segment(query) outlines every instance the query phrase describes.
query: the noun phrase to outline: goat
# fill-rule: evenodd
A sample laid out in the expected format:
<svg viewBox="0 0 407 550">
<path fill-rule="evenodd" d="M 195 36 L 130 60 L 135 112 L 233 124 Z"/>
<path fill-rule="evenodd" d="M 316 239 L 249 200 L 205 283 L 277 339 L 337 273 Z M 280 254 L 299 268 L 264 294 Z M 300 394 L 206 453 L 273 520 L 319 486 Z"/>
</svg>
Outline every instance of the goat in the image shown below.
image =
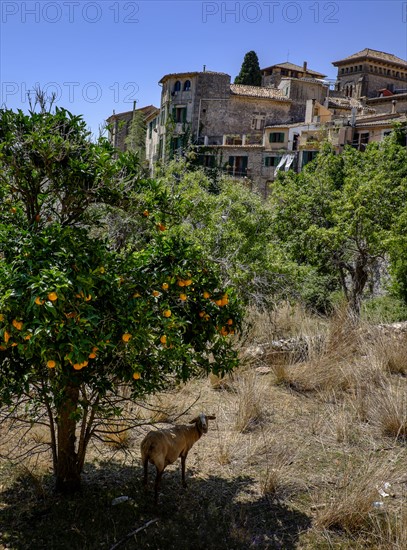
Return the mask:
<svg viewBox="0 0 407 550">
<path fill-rule="evenodd" d="M 182 485 L 186 488 L 185 473 L 185 464 L 188 453 L 194 444 L 201 438 L 202 434 L 206 434 L 208 430 L 208 420 L 217 418 L 213 415 L 206 415 L 202 413 L 188 423 L 194 426 L 186 425 L 176 425 L 170 428 L 153 431 L 149 432 L 142 441 L 140 446 L 142 463 L 144 468 L 144 486 L 147 487 L 148 479 L 148 463 L 154 464 L 156 468 L 155 491 L 155 504 L 158 500 L 158 493 L 160 483 L 165 467 L 173 463 L 181 456 Z"/>
</svg>

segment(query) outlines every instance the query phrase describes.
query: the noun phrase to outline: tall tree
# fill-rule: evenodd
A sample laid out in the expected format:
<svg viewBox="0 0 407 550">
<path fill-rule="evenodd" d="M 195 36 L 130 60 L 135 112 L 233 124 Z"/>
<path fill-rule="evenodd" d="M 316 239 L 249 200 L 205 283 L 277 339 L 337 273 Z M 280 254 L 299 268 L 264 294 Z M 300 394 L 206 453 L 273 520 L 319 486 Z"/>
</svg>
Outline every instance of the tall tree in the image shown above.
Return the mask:
<svg viewBox="0 0 407 550">
<path fill-rule="evenodd" d="M 256 86 L 261 86 L 262 78 L 259 63 L 258 57 L 255 51 L 250 51 L 246 53 L 243 61 L 239 75 L 235 79 L 235 84 L 240 84 Z"/>
<path fill-rule="evenodd" d="M 280 176 L 273 189 L 274 226 L 276 233 L 292 259 L 301 264 L 311 265 L 321 277 L 335 284 L 335 278 L 339 282 L 352 310 L 358 314 L 362 297 L 379 259 L 384 258 L 389 250 L 389 239 L 398 223 L 407 199 L 407 151 L 397 143 L 396 134 L 382 142 L 369 144 L 364 153 L 349 147 L 340 155 L 335 155 L 326 144 L 315 161 L 306 167 L 301 174 L 289 173 Z M 393 255 L 403 248 L 400 240 L 394 239 Z"/>
<path fill-rule="evenodd" d="M 0 110 L 0 412 L 25 426 L 39 422 L 48 424 L 57 490 L 73 492 L 80 487 L 80 477 L 90 439 L 107 431 L 106 421 L 119 413 L 122 403 L 121 387 L 126 386 L 136 398 L 210 370 L 224 372 L 236 365 L 236 356 L 227 337 L 240 325 L 240 311 L 231 289 L 222 286 L 218 270 L 198 246 L 175 232 L 167 231 L 175 219 L 171 212 L 160 210 L 161 200 L 153 201 L 152 196 L 163 194 L 156 183 L 139 180 L 134 155 L 117 153 L 104 138 L 91 144 L 83 119 L 57 108 L 55 112 L 28 113 Z M 103 204 L 107 209 L 126 210 L 139 217 L 148 228 L 148 236 L 139 248 L 117 250 L 99 236 Z M 136 199 L 143 188 L 156 208 L 150 210 Z"/>
<path fill-rule="evenodd" d="M 125 140 L 126 145 L 128 150 L 138 155 L 140 162 L 144 162 L 146 158 L 146 152 L 145 148 L 146 138 L 146 131 L 147 129 L 143 112 L 140 110 L 134 110 L 132 119 L 130 123 L 129 131 L 128 135 Z"/>
</svg>

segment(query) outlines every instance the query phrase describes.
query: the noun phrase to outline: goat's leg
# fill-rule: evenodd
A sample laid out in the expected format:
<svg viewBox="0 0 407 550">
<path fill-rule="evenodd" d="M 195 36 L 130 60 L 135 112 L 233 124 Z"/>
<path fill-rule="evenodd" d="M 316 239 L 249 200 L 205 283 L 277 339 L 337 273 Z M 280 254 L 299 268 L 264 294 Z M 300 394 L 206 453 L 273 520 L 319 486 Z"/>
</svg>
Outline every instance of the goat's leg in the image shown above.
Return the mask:
<svg viewBox="0 0 407 550">
<path fill-rule="evenodd" d="M 184 457 L 182 454 L 181 459 L 181 463 L 182 479 L 182 483 L 183 487 L 187 487 L 186 479 L 185 479 L 186 461 L 187 456 L 185 455 Z"/>
<path fill-rule="evenodd" d="M 160 483 L 163 474 L 163 470 L 159 471 L 157 467 L 157 470 L 155 482 L 155 495 L 154 493 L 155 504 L 159 503 L 158 502 L 158 495 Z"/>
</svg>

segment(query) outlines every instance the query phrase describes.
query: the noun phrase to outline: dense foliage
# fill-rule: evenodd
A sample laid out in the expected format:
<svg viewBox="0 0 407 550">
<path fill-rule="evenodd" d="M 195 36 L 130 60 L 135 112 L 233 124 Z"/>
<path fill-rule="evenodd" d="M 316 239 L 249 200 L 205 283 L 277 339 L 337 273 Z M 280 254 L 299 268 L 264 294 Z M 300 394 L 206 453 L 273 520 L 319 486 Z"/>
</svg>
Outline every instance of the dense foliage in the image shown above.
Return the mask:
<svg viewBox="0 0 407 550">
<path fill-rule="evenodd" d="M 299 174 L 289 172 L 281 175 L 274 187 L 272 199 L 274 218 L 273 226 L 276 234 L 292 260 L 300 264 L 311 266 L 317 275 L 314 296 L 310 296 L 317 306 L 324 308 L 330 292 L 340 285 L 353 310 L 358 312 L 363 294 L 368 287 L 373 285 L 381 264 L 387 260 L 390 252 L 393 262 L 391 268 L 396 276 L 400 291 L 405 285 L 405 240 L 402 228 L 405 215 L 407 192 L 407 151 L 397 143 L 396 134 L 380 143 L 370 143 L 364 153 L 349 147 L 341 155 L 335 155 L 327 144 L 315 160 Z"/>
</svg>

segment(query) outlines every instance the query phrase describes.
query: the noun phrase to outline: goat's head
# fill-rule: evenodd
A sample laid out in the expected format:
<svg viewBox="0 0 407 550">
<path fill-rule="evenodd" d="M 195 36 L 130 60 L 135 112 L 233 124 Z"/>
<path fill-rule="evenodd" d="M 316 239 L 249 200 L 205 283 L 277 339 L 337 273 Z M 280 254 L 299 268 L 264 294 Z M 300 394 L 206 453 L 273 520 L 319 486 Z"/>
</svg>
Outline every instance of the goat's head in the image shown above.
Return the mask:
<svg viewBox="0 0 407 550">
<path fill-rule="evenodd" d="M 200 413 L 200 415 L 192 420 L 191 419 L 190 424 L 196 423 L 197 428 L 200 433 L 207 433 L 208 431 L 208 422 L 206 422 L 210 419 L 211 420 L 216 419 L 216 415 L 205 415 L 204 413 Z"/>
</svg>

